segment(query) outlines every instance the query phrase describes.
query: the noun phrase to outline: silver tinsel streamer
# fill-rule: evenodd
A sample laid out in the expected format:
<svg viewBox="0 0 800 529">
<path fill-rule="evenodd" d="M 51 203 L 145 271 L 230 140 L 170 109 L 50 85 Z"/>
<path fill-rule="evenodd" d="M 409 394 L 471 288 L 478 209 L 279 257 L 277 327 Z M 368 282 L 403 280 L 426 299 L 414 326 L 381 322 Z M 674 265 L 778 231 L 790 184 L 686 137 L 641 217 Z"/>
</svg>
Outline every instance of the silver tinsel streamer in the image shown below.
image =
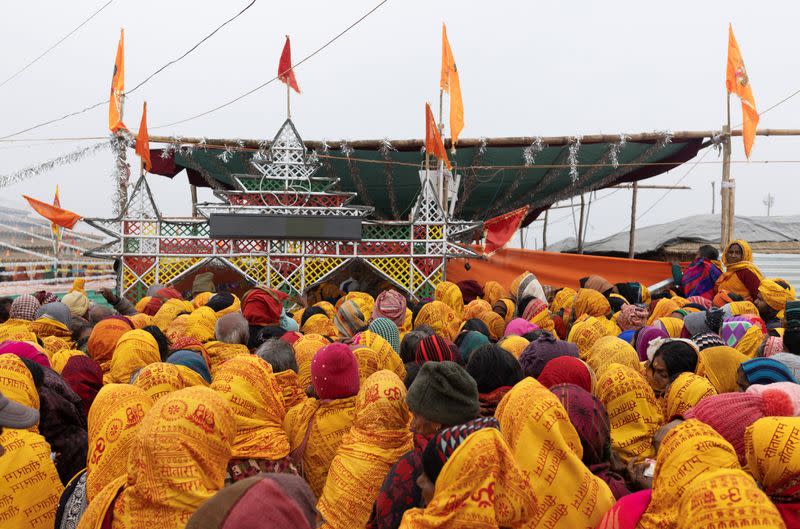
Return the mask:
<svg viewBox="0 0 800 529">
<path fill-rule="evenodd" d="M 713 147 L 717 152 L 718 157 L 722 153 L 722 149 L 724 138 L 722 131 L 717 131 L 712 135 L 711 140 Z"/>
<path fill-rule="evenodd" d="M 115 214 L 119 214 L 123 206 L 123 202 L 127 203 L 128 197 L 128 190 L 131 171 L 130 166 L 127 160 L 127 149 L 133 146 L 133 137 L 127 130 L 123 130 L 118 133 L 111 136 L 110 142 L 112 150 L 115 154 L 115 168 L 111 175 L 114 182 L 114 210 Z"/>
<path fill-rule="evenodd" d="M 389 151 L 397 151 L 392 145 L 388 138 L 384 138 L 380 141 L 379 152 L 385 159 L 389 156 Z"/>
<path fill-rule="evenodd" d="M 662 137 L 658 141 L 657 145 L 662 148 L 671 143 L 673 138 L 674 134 L 671 130 L 665 130 L 656 132 Z"/>
<path fill-rule="evenodd" d="M 203 137 L 201 137 L 200 141 L 197 145 L 197 148 L 199 148 L 206 152 L 207 148 L 207 138 Z"/>
<path fill-rule="evenodd" d="M 323 139 L 322 141 L 321 148 L 323 153 L 328 153 L 330 149 L 330 147 L 327 142 L 327 140 Z"/>
<path fill-rule="evenodd" d="M 23 181 L 50 171 L 57 167 L 75 163 L 101 150 L 109 148 L 111 144 L 108 140 L 80 148 L 73 151 L 36 165 L 30 166 L 6 175 L 0 175 L 0 188 L 9 186 L 18 182 Z"/>
<path fill-rule="evenodd" d="M 341 140 L 341 145 L 340 149 L 343 154 L 348 158 L 350 158 L 351 154 L 355 151 L 354 150 L 349 144 L 346 140 Z"/>
<path fill-rule="evenodd" d="M 162 149 L 161 158 L 164 159 L 168 159 L 173 156 L 176 151 L 177 153 L 178 147 L 175 143 L 169 143 Z"/>
<path fill-rule="evenodd" d="M 541 137 L 535 137 L 531 145 L 523 149 L 523 159 L 526 166 L 530 166 L 535 163 L 535 159 L 537 154 L 544 150 L 545 146 Z"/>
<path fill-rule="evenodd" d="M 481 136 L 479 139 L 478 154 L 479 156 L 483 156 L 486 152 L 488 140 L 486 137 Z"/>
<path fill-rule="evenodd" d="M 269 140 L 260 140 L 258 144 L 258 150 L 252 155 L 252 159 L 256 161 L 268 161 L 268 154 L 267 152 L 270 146 Z"/>
<path fill-rule="evenodd" d="M 234 154 L 233 148 L 230 146 L 226 146 L 224 151 L 217 155 L 218 160 L 219 159 L 223 161 L 222 162 L 227 164 L 233 156 Z"/>
<path fill-rule="evenodd" d="M 624 133 L 620 135 L 620 139 L 618 142 L 611 145 L 609 154 L 612 166 L 617 169 L 619 165 L 618 157 L 620 153 L 626 144 L 629 137 Z"/>
<path fill-rule="evenodd" d="M 576 136 L 570 144 L 568 154 L 568 162 L 570 167 L 569 172 L 571 178 L 573 183 L 578 180 L 579 173 L 577 165 L 578 165 L 578 154 L 581 144 L 581 136 Z"/>
<path fill-rule="evenodd" d="M 310 164 L 318 164 L 319 162 L 319 158 L 317 154 L 316 150 L 312 150 L 309 154 L 307 159 L 307 163 Z"/>
</svg>

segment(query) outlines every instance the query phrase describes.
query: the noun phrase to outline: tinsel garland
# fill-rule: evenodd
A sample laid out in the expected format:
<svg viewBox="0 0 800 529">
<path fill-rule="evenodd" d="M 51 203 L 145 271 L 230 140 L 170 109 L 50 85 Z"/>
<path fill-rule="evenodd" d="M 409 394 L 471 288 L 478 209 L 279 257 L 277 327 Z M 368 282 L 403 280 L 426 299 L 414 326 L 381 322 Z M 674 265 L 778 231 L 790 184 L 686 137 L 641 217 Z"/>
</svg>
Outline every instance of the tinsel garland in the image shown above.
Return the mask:
<svg viewBox="0 0 800 529">
<path fill-rule="evenodd" d="M 14 184 L 48 172 L 58 167 L 68 165 L 79 161 L 102 150 L 111 147 L 111 141 L 103 141 L 91 145 L 79 148 L 73 151 L 35 165 L 27 167 L 6 175 L 0 175 L 0 188 L 9 186 Z"/>
<path fill-rule="evenodd" d="M 621 134 L 619 141 L 611 145 L 609 155 L 612 166 L 617 169 L 619 165 L 619 161 L 618 158 L 619 154 L 627 143 L 628 137 L 626 134 Z"/>
<path fill-rule="evenodd" d="M 535 162 L 536 155 L 544 150 L 547 146 L 543 141 L 541 137 L 535 137 L 531 145 L 523 149 L 522 155 L 524 160 L 525 166 L 532 166 Z"/>
<path fill-rule="evenodd" d="M 386 163 L 384 165 L 384 171 L 389 199 L 389 203 L 392 216 L 396 219 L 400 218 L 400 213 L 398 209 L 394 190 L 393 165 L 391 162 L 391 152 L 396 150 L 392 145 L 388 138 L 383 138 L 380 143 L 379 152 Z"/>
<path fill-rule="evenodd" d="M 579 176 L 578 165 L 578 153 L 580 149 L 581 143 L 581 137 L 577 135 L 569 145 L 568 163 L 570 167 L 568 171 L 573 183 L 577 181 Z"/>
<path fill-rule="evenodd" d="M 113 195 L 114 213 L 119 214 L 128 202 L 128 189 L 130 181 L 131 170 L 130 165 L 127 160 L 127 149 L 133 145 L 134 139 L 129 131 L 124 129 L 112 135 L 110 141 L 112 149 L 115 155 L 115 165 L 111 176 L 114 182 L 114 187 L 115 191 Z"/>
</svg>

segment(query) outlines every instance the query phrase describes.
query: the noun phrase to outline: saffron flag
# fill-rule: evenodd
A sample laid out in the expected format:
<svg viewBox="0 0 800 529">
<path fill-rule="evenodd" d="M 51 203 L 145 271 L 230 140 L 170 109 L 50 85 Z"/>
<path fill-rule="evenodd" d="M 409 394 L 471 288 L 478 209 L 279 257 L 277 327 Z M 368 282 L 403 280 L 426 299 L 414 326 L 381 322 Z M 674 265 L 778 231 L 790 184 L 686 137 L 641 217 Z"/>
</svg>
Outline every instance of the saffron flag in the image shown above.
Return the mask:
<svg viewBox="0 0 800 529">
<path fill-rule="evenodd" d="M 484 255 L 491 255 L 504 247 L 511 239 L 517 230 L 528 211 L 529 207 L 526 206 L 499 216 L 495 217 L 484 222 L 484 230 L 486 241 L 484 248 Z"/>
<path fill-rule="evenodd" d="M 729 35 L 726 80 L 726 86 L 728 93 L 735 93 L 741 100 L 743 116 L 743 140 L 746 157 L 749 159 L 759 119 L 750 82 L 746 70 L 741 53 L 734 35 L 731 24 L 729 27 Z"/>
<path fill-rule="evenodd" d="M 445 24 L 443 22 L 442 31 L 442 58 L 440 88 L 449 94 L 450 109 L 449 111 L 450 131 L 454 149 L 464 125 L 464 113 L 459 76 L 454 57 L 447 37 Z"/>
<path fill-rule="evenodd" d="M 33 209 L 38 213 L 56 225 L 65 228 L 72 229 L 77 222 L 81 217 L 80 215 L 53 205 L 34 199 L 25 195 L 23 195 Z"/>
<path fill-rule="evenodd" d="M 135 152 L 140 156 L 146 171 L 150 171 L 152 167 L 149 146 L 149 136 L 147 128 L 147 103 L 144 101 L 142 116 L 139 129 L 136 140 Z"/>
<path fill-rule="evenodd" d="M 126 127 L 122 121 L 122 99 L 124 91 L 124 29 L 121 29 L 120 38 L 117 50 L 112 78 L 109 106 L 109 127 L 112 132 L 116 132 Z"/>
<path fill-rule="evenodd" d="M 51 223 L 51 229 L 53 234 L 57 241 L 60 241 L 62 237 L 62 229 L 56 223 Z M 57 184 L 53 204 L 54 207 L 60 208 L 60 204 L 59 191 L 58 185 Z"/>
<path fill-rule="evenodd" d="M 293 89 L 299 94 L 300 90 L 292 67 L 291 54 L 290 39 L 287 34 L 284 47 L 280 58 L 278 70 L 278 78 L 283 82 Z"/>
<path fill-rule="evenodd" d="M 434 118 L 429 104 L 426 101 L 426 127 L 425 146 L 426 152 L 443 161 L 448 169 L 452 169 L 437 125 Z"/>
</svg>

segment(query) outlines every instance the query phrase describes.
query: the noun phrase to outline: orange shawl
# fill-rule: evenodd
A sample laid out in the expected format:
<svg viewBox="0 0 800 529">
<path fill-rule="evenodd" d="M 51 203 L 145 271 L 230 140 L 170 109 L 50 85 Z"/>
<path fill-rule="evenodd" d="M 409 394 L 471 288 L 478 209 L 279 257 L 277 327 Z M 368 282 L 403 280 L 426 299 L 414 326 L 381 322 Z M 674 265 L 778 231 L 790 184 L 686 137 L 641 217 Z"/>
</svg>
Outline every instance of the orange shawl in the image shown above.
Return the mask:
<svg viewBox="0 0 800 529">
<path fill-rule="evenodd" d="M 113 355 L 117 342 L 121 336 L 132 329 L 131 325 L 125 321 L 117 318 L 108 318 L 97 323 L 90 334 L 87 345 L 89 354 L 99 365 L 104 375 L 108 373 Z"/>
<path fill-rule="evenodd" d="M 751 296 L 749 290 L 739 278 L 736 272 L 740 270 L 748 270 L 754 274 L 759 280 L 763 280 L 763 275 L 759 269 L 752 263 L 752 252 L 751 248 L 747 242 L 743 240 L 734 240 L 726 247 L 722 257 L 722 261 L 725 266 L 725 271 L 717 280 L 715 290 L 718 292 L 723 290 L 737 294 L 746 300 L 751 300 Z M 743 257 L 741 261 L 737 263 L 728 265 L 726 257 L 728 250 L 732 244 L 738 244 L 742 249 Z"/>
<path fill-rule="evenodd" d="M 543 527 L 568 529 L 582 527 L 593 528 L 597 526 L 605 512 L 614 505 L 614 496 L 605 482 L 593 474 L 582 462 L 583 450 L 580 439 L 563 406 L 557 397 L 533 378 L 528 377 L 512 388 L 500 402 L 495 413 L 503 433 L 520 467 L 530 473 L 530 483 L 540 501 L 538 515 L 527 527 Z"/>
<path fill-rule="evenodd" d="M 86 510 L 79 524 L 79 529 L 100 529 L 109 508 L 112 514 L 112 529 L 152 528 L 165 529 L 182 529 L 196 509 L 223 487 L 226 469 L 236 431 L 235 420 L 225 401 L 210 388 L 192 387 L 169 394 L 154 405 L 144 418 L 134 439 L 127 462 L 127 475 L 114 480 L 101 490 Z"/>
<path fill-rule="evenodd" d="M 291 449 L 295 450 L 302 444 L 310 424 L 311 429 L 302 460 L 304 476 L 317 497 L 321 495 L 326 481 L 330 464 L 335 456 L 344 436 L 350 429 L 354 421 L 356 396 L 343 399 L 321 401 L 311 398 L 289 410 L 284 421 L 284 426 L 289 438 Z"/>
<path fill-rule="evenodd" d="M 318 508 L 326 522 L 325 526 L 334 529 L 346 529 L 365 526 L 370 516 L 375 499 L 389 469 L 400 457 L 413 448 L 412 434 L 409 429 L 410 413 L 405 401 L 406 389 L 401 379 L 391 371 L 384 370 L 373 374 L 365 382 L 356 399 L 355 417 L 351 430 L 345 435 L 329 470 L 323 493 L 318 502 Z"/>
<path fill-rule="evenodd" d="M 99 391 L 89 411 L 88 418 L 88 444 L 86 492 L 87 499 L 90 503 L 104 487 L 121 476 L 126 476 L 127 457 L 134 440 L 135 435 L 145 415 L 153 407 L 153 400 L 141 389 L 128 384 L 107 384 Z"/>
<path fill-rule="evenodd" d="M 277 460 L 284 458 L 289 454 L 289 442 L 282 425 L 285 413 L 282 391 L 268 363 L 259 357 L 252 355 L 235 357 L 225 363 L 218 369 L 211 387 L 219 393 L 228 403 L 235 416 L 237 432 L 232 445 L 232 459 L 254 459 Z"/>
</svg>

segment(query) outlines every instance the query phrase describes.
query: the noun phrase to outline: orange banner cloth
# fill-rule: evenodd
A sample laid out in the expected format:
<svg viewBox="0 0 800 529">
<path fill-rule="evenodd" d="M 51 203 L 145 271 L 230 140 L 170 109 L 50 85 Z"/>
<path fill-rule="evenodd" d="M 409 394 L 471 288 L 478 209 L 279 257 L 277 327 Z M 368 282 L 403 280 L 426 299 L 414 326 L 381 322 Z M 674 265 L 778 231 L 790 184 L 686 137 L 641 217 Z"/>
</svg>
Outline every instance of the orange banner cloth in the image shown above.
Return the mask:
<svg viewBox="0 0 800 529">
<path fill-rule="evenodd" d="M 442 161 L 448 169 L 453 169 L 447 155 L 440 133 L 429 104 L 426 101 L 426 125 L 425 148 L 427 153 Z"/>
<path fill-rule="evenodd" d="M 58 225 L 54 223 L 51 223 L 51 229 L 54 236 L 59 242 L 62 237 L 62 231 Z M 58 184 L 56 188 L 53 204 L 51 204 L 55 207 L 60 208 L 61 204 L 60 205 L 59 191 Z"/>
<path fill-rule="evenodd" d="M 450 97 L 450 109 L 449 113 L 450 125 L 450 130 L 453 147 L 457 142 L 464 125 L 464 113 L 459 76 L 452 50 L 447 37 L 445 24 L 443 22 L 442 29 L 442 59 L 440 87 L 443 91 L 448 93 Z"/>
<path fill-rule="evenodd" d="M 465 270 L 463 259 L 449 259 L 447 266 L 447 281 L 456 282 L 472 279 L 482 284 L 492 279 L 503 285 L 510 285 L 515 278 L 525 271 L 533 272 L 541 284 L 557 287 L 569 287 L 577 289 L 579 285 L 579 279 L 594 274 L 600 275 L 613 283 L 622 282 L 640 282 L 646 286 L 650 286 L 671 277 L 671 265 L 665 262 L 559 253 L 509 248 L 504 248 L 486 260 L 476 259 L 468 259 L 471 269 Z"/>
<path fill-rule="evenodd" d="M 752 146 L 754 142 L 756 130 L 759 120 L 759 116 L 757 112 L 750 82 L 739 47 L 730 24 L 729 26 L 729 35 L 726 77 L 726 87 L 729 94 L 733 93 L 739 96 L 742 105 L 743 119 L 743 138 L 746 157 L 749 159 Z"/>
<path fill-rule="evenodd" d="M 278 74 L 278 79 L 286 84 L 296 92 L 299 94 L 300 90 L 292 67 L 290 37 L 287 35 L 284 47 L 279 61 Z"/>
<path fill-rule="evenodd" d="M 116 132 L 122 129 L 127 129 L 122 120 L 122 98 L 124 91 L 124 30 L 121 28 L 120 38 L 116 54 L 111 86 L 109 106 L 109 127 L 112 132 Z"/>
<path fill-rule="evenodd" d="M 72 229 L 77 222 L 81 219 L 81 216 L 72 212 L 35 199 L 27 196 L 23 195 L 33 209 L 38 213 L 55 224 L 65 228 Z"/>
<path fill-rule="evenodd" d="M 149 134 L 147 128 L 147 102 L 144 102 L 141 120 L 139 130 L 136 138 L 135 151 L 141 158 L 145 170 L 149 172 L 152 168 L 149 146 Z"/>
<path fill-rule="evenodd" d="M 483 254 L 491 256 L 508 243 L 519 228 L 522 221 L 527 214 L 529 207 L 525 206 L 521 208 L 488 220 L 484 224 L 484 229 L 486 241 Z"/>
</svg>

